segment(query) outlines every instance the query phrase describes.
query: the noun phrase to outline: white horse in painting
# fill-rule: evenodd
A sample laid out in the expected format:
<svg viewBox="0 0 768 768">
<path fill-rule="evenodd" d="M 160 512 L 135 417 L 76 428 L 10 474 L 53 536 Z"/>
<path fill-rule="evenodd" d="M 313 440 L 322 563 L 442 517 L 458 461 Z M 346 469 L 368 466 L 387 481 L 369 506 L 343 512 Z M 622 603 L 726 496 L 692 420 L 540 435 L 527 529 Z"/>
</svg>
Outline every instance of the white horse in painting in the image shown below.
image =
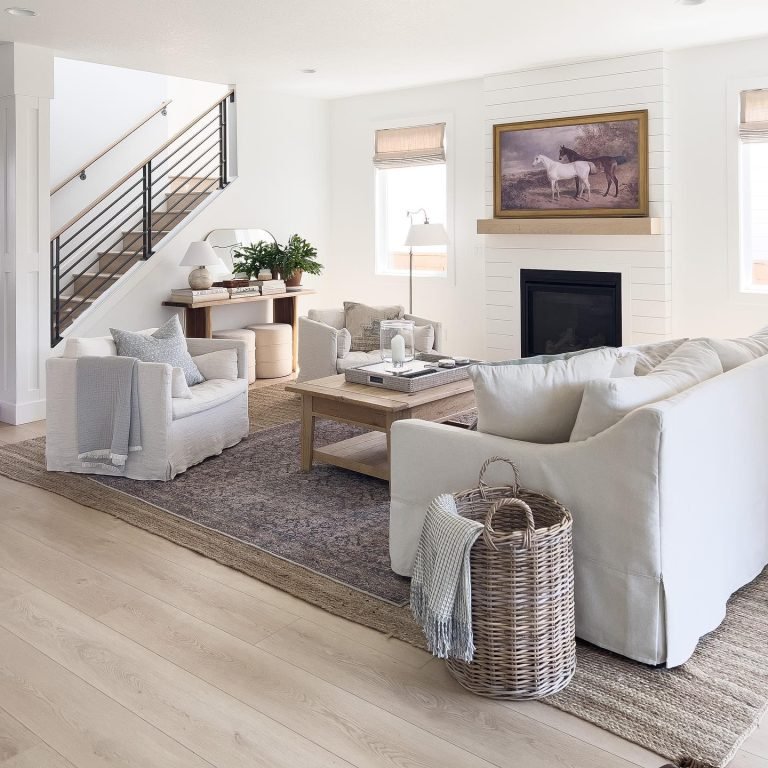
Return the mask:
<svg viewBox="0 0 768 768">
<path fill-rule="evenodd" d="M 576 178 L 576 198 L 584 197 L 586 191 L 586 200 L 590 199 L 591 190 L 589 182 L 590 163 L 586 161 L 579 161 L 564 163 L 553 160 L 545 155 L 539 154 L 534 158 L 533 166 L 543 166 L 551 184 L 553 202 L 560 199 L 559 181 Z M 579 190 L 579 181 L 583 187 Z"/>
</svg>

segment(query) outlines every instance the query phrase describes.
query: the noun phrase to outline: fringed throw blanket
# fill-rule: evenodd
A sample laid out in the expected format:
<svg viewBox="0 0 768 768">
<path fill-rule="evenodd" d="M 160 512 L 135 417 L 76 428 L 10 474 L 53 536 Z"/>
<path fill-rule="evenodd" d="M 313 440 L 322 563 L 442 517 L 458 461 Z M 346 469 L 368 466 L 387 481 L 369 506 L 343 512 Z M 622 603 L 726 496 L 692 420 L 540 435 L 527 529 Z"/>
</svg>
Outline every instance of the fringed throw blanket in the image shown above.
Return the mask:
<svg viewBox="0 0 768 768">
<path fill-rule="evenodd" d="M 111 356 L 107 357 L 78 357 L 76 369 L 76 405 L 78 456 L 84 467 L 97 466 L 115 470 L 115 474 L 122 474 L 129 452 L 141 450 L 141 429 L 138 399 L 138 378 L 137 359 L 129 357 Z"/>
<path fill-rule="evenodd" d="M 471 548 L 483 529 L 483 524 L 459 516 L 453 495 L 443 494 L 430 503 L 417 549 L 411 585 L 410 605 L 413 615 L 424 631 L 429 650 L 440 658 L 454 658 L 469 662 L 473 659 L 474 651 L 471 617 L 471 589 L 469 556 Z"/>
</svg>

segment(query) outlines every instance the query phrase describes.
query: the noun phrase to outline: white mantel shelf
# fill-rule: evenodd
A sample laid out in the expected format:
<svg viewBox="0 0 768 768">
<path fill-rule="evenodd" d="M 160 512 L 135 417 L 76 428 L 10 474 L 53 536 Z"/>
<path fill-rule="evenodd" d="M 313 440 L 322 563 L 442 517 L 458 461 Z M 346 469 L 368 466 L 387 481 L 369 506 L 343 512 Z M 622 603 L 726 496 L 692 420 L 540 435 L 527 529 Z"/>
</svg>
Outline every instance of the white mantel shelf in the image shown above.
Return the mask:
<svg viewBox="0 0 768 768">
<path fill-rule="evenodd" d="M 655 235 L 663 234 L 663 220 L 659 218 L 643 217 L 596 218 L 529 218 L 481 219 L 477 220 L 477 233 L 484 235 L 534 234 L 551 235 Z"/>
</svg>

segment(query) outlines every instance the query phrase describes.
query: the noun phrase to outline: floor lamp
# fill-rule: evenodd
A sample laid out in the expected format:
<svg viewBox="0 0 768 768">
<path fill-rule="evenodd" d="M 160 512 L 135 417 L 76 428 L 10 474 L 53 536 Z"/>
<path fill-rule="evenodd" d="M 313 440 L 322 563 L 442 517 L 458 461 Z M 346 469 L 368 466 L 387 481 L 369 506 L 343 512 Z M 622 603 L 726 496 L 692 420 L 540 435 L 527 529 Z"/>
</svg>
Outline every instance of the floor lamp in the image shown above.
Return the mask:
<svg viewBox="0 0 768 768">
<path fill-rule="evenodd" d="M 413 313 L 413 246 L 434 246 L 447 245 L 448 237 L 444 226 L 439 223 L 430 223 L 425 209 L 421 208 L 414 211 L 407 211 L 411 224 L 404 245 L 409 246 L 409 314 Z M 413 216 L 421 212 L 425 218 L 422 224 L 413 224 Z"/>
</svg>

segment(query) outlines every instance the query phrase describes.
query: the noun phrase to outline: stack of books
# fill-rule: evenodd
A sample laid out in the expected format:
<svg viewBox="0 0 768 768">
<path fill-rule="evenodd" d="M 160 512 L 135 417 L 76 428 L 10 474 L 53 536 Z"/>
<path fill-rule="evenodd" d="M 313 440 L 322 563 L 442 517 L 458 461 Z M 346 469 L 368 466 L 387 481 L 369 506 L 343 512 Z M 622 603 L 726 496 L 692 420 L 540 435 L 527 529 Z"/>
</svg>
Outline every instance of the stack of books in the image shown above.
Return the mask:
<svg viewBox="0 0 768 768">
<path fill-rule="evenodd" d="M 191 304 L 221 300 L 227 300 L 230 298 L 229 289 L 221 287 L 213 287 L 209 289 L 193 289 L 189 288 L 183 289 L 173 289 L 171 292 L 171 300 L 173 301 Z"/>
<path fill-rule="evenodd" d="M 251 296 L 262 295 L 259 286 L 248 284 L 247 285 L 227 288 L 231 298 L 241 298 Z"/>
<path fill-rule="evenodd" d="M 276 280 L 251 280 L 251 287 L 255 286 L 259 287 L 262 295 L 267 295 L 281 293 L 286 293 L 286 286 L 284 280 Z"/>
</svg>

